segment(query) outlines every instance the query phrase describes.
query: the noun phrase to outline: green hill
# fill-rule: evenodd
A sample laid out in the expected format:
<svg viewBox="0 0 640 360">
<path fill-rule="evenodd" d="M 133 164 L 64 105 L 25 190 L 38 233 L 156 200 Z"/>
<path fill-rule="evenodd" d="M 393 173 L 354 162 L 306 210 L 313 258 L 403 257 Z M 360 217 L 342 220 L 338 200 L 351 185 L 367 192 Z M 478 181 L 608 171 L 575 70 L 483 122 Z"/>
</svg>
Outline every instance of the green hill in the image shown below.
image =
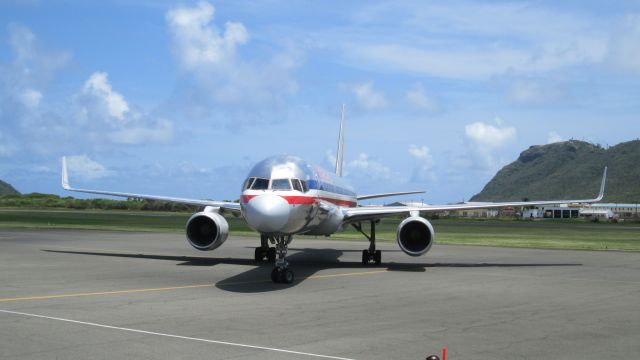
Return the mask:
<svg viewBox="0 0 640 360">
<path fill-rule="evenodd" d="M 581 141 L 572 140 L 547 145 L 533 146 L 521 153 L 517 160 L 501 169 L 479 194 L 474 196 L 470 201 L 518 201 L 526 198 L 532 200 L 580 198 L 594 197 L 597 193 L 604 165 L 608 166 L 608 172 L 604 202 L 634 203 L 640 201 L 640 140 L 630 141 L 605 149 L 600 146 Z"/>
<path fill-rule="evenodd" d="M 18 195 L 19 193 L 18 191 L 9 184 L 1 180 L 0 181 L 0 196 L 5 195 Z"/>
</svg>

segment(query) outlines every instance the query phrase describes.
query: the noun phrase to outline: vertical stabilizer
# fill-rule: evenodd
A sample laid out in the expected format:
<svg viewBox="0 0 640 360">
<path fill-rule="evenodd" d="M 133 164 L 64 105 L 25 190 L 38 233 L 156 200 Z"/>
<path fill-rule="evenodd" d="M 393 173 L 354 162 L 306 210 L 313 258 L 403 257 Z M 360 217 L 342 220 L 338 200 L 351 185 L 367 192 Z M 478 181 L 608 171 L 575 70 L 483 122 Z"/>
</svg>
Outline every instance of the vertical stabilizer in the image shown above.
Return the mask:
<svg viewBox="0 0 640 360">
<path fill-rule="evenodd" d="M 344 136 L 343 138 L 344 118 L 345 106 L 343 103 L 341 114 L 340 125 L 338 145 L 336 160 L 336 164 L 335 171 L 336 175 L 342 176 L 343 159 L 344 147 Z"/>
</svg>

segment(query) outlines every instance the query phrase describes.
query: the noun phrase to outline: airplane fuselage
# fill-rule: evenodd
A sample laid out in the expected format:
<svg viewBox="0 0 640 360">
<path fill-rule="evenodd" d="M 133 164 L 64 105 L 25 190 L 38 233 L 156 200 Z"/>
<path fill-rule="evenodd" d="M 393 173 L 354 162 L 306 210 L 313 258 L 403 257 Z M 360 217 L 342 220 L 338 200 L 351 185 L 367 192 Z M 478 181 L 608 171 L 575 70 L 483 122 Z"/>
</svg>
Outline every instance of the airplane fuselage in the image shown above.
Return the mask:
<svg viewBox="0 0 640 360">
<path fill-rule="evenodd" d="M 356 195 L 348 184 L 334 174 L 294 156 L 281 155 L 267 158 L 255 165 L 249 173 L 242 187 L 240 199 L 242 214 L 250 227 L 263 234 L 294 234 L 327 235 L 339 231 L 343 221 L 343 215 L 340 209 L 344 207 L 353 207 L 357 205 Z"/>
</svg>

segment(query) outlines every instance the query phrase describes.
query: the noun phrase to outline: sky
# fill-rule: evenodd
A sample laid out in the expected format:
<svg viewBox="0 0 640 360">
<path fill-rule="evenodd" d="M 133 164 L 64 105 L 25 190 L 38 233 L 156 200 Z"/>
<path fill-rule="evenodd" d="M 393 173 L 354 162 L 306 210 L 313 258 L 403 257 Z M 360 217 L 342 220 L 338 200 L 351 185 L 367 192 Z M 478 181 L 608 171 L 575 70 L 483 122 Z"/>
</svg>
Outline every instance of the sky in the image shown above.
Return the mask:
<svg viewBox="0 0 640 360">
<path fill-rule="evenodd" d="M 336 154 L 340 109 L 345 104 L 345 177 L 359 194 L 419 190 L 426 192 L 402 200 L 441 203 L 465 200 L 479 192 L 496 172 L 530 146 L 577 139 L 608 146 L 640 137 L 640 1 L 364 1 L 323 2 L 266 0 L 262 1 L 27 1 L 5 0 L 0 2 L 0 177 L 23 193 L 42 192 L 68 196 L 60 187 L 60 158 L 67 155 L 72 186 L 171 196 L 228 200 L 237 199 L 243 179 L 254 164 L 269 155 L 292 154 L 332 170 Z"/>
</svg>

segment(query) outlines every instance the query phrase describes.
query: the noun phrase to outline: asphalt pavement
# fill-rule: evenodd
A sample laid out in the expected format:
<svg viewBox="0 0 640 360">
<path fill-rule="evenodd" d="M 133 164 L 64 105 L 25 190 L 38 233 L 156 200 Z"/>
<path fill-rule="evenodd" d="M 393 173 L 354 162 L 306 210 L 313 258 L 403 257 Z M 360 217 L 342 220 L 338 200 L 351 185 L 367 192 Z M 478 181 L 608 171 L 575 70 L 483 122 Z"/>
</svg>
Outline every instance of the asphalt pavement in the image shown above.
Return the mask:
<svg viewBox="0 0 640 360">
<path fill-rule="evenodd" d="M 640 357 L 640 253 L 548 250 L 436 245 L 425 256 L 414 258 L 403 254 L 394 242 L 381 242 L 383 265 L 360 265 L 361 251 L 368 243 L 325 239 L 295 239 L 288 258 L 297 277 L 293 284 L 273 284 L 269 277 L 273 264 L 255 264 L 252 257 L 259 238 L 231 236 L 224 245 L 212 252 L 199 252 L 189 247 L 182 234 L 46 230 L 0 230 L 0 359 L 303 359 L 326 358 L 367 359 L 423 359 L 447 346 L 449 359 L 631 359 Z"/>
</svg>

